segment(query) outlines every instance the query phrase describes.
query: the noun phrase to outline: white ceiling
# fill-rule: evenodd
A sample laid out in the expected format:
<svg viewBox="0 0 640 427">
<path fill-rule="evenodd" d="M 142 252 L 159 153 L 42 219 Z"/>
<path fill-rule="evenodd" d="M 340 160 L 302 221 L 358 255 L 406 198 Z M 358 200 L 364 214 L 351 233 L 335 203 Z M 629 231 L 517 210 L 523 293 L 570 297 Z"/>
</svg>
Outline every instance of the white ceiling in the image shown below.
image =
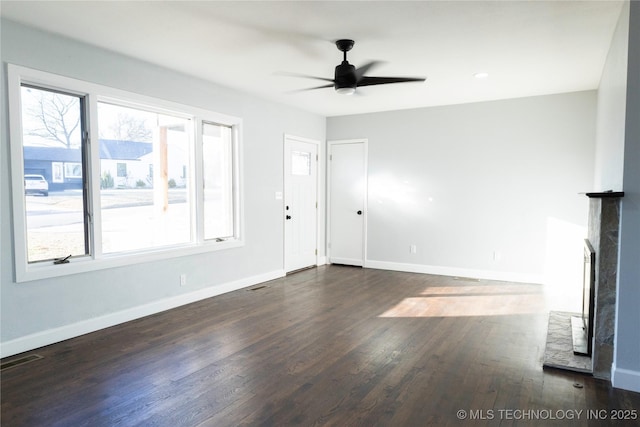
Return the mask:
<svg viewBox="0 0 640 427">
<path fill-rule="evenodd" d="M 1 0 L 1 13 L 3 17 L 131 56 L 269 99 L 328 116 L 472 102 L 594 89 L 598 86 L 605 59 L 622 4 L 618 1 L 324 1 L 254 1 L 163 1 L 16 2 Z M 343 58 L 332 42 L 340 38 L 353 38 L 356 42 L 348 60 L 357 67 L 371 60 L 382 60 L 383 64 L 367 73 L 372 76 L 426 76 L 427 82 L 364 87 L 352 96 L 337 95 L 332 88 L 290 93 L 296 90 L 320 85 L 326 82 L 282 75 L 287 72 L 333 78 L 333 69 Z M 472 76 L 478 72 L 489 72 L 489 78 L 480 81 Z"/>
</svg>

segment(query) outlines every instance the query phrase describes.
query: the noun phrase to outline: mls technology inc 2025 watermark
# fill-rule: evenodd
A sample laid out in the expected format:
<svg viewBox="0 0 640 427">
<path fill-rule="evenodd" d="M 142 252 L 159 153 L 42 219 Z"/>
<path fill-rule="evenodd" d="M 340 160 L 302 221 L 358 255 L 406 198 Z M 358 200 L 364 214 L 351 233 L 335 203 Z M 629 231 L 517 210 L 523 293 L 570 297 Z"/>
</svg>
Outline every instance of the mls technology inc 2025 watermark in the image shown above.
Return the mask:
<svg viewBox="0 0 640 427">
<path fill-rule="evenodd" d="M 505 420 L 639 420 L 638 410 L 634 409 L 602 409 L 586 410 L 580 409 L 558 410 L 536 409 L 471 409 L 469 410 L 459 409 L 456 414 L 457 418 L 461 420 L 492 420 L 496 419 Z"/>
</svg>

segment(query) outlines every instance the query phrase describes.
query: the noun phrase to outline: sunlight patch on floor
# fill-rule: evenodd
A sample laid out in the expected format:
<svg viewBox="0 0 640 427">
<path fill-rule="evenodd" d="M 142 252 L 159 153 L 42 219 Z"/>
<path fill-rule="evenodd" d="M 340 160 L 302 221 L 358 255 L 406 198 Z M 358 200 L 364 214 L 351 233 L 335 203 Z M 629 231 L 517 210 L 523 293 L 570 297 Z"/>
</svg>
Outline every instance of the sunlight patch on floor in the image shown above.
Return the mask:
<svg viewBox="0 0 640 427">
<path fill-rule="evenodd" d="M 378 317 L 452 317 L 475 316 L 494 316 L 538 313 L 545 310 L 545 301 L 538 285 L 482 285 L 480 286 L 462 286 L 428 287 L 417 296 L 405 298 L 393 307 L 383 313 Z"/>
</svg>

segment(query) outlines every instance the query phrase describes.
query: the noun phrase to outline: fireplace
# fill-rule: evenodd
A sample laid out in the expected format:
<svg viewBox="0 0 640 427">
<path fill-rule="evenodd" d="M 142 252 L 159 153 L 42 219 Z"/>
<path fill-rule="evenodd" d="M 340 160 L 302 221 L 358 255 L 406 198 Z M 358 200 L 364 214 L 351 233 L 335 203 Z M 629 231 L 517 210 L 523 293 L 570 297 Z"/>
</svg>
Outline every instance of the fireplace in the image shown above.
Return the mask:
<svg viewBox="0 0 640 427">
<path fill-rule="evenodd" d="M 549 325 L 543 366 L 593 374 L 596 378 L 610 379 L 614 351 L 617 271 L 618 259 L 618 241 L 620 225 L 620 209 L 623 192 L 606 191 L 598 193 L 585 193 L 589 200 L 588 235 L 583 244 L 584 261 L 582 313 L 550 312 Z"/>
</svg>

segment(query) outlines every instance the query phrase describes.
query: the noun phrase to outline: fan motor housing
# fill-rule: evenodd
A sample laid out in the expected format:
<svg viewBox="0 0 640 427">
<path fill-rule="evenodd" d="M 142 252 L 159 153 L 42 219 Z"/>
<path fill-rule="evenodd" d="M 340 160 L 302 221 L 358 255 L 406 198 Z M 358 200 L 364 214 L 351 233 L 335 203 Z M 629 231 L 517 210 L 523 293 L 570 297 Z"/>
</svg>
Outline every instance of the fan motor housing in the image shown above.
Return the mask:
<svg viewBox="0 0 640 427">
<path fill-rule="evenodd" d="M 356 88 L 357 83 L 356 78 L 355 66 L 351 65 L 347 61 L 343 61 L 341 64 L 335 67 L 335 71 L 334 86 L 335 89 L 346 88 Z"/>
</svg>

